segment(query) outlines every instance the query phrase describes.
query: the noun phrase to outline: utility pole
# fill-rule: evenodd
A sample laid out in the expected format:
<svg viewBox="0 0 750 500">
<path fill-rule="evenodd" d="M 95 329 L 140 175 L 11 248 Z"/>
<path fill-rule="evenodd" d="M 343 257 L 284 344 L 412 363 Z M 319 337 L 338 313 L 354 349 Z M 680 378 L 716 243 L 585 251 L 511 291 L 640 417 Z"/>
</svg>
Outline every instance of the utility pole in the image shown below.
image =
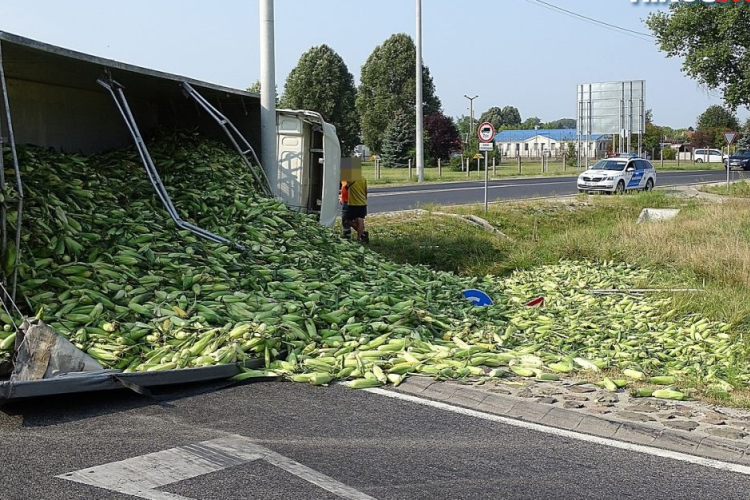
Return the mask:
<svg viewBox="0 0 750 500">
<path fill-rule="evenodd" d="M 476 130 L 474 127 L 474 120 L 473 101 L 479 97 L 478 95 L 471 97 L 465 94 L 464 97 L 470 101 L 470 129 L 467 135 L 467 147 L 472 135 L 472 134 L 476 135 Z"/>
<path fill-rule="evenodd" d="M 424 135 L 423 128 L 424 124 L 423 115 L 424 111 L 423 92 L 423 80 L 422 35 L 422 0 L 416 0 L 416 162 L 418 181 L 420 183 L 424 182 Z"/>
<path fill-rule="evenodd" d="M 260 10 L 260 44 L 261 52 L 260 56 L 261 68 L 261 131 L 262 163 L 273 192 L 275 192 L 278 182 L 277 134 L 275 66 L 275 38 L 274 15 L 274 0 L 259 0 Z"/>
</svg>

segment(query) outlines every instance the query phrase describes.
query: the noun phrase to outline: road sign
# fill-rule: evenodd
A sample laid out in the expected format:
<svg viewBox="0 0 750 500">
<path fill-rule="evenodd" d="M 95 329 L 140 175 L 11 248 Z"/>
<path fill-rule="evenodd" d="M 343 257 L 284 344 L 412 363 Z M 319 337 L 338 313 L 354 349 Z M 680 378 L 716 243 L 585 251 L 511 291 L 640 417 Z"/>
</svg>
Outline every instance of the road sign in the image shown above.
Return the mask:
<svg viewBox="0 0 750 500">
<path fill-rule="evenodd" d="M 474 289 L 470 289 L 463 292 L 464 298 L 477 307 L 481 307 L 492 306 L 493 302 L 491 298 L 483 291 Z"/>
<path fill-rule="evenodd" d="M 726 132 L 723 134 L 727 143 L 727 145 L 732 145 L 737 136 L 737 132 Z"/>
<path fill-rule="evenodd" d="M 486 143 L 480 143 L 479 146 L 479 151 L 484 152 L 489 152 L 493 151 L 494 145 L 490 142 Z"/>
<path fill-rule="evenodd" d="M 492 142 L 495 136 L 495 127 L 491 124 L 493 123 L 485 122 L 479 126 L 478 130 L 478 134 L 479 140 L 483 143 L 488 143 Z"/>
</svg>

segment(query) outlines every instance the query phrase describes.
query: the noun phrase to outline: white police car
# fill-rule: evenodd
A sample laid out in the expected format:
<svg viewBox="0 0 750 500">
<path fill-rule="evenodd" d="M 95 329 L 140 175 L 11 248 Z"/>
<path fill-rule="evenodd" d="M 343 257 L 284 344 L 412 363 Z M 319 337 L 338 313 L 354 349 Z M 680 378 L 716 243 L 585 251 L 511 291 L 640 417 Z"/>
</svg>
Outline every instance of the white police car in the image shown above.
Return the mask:
<svg viewBox="0 0 750 500">
<path fill-rule="evenodd" d="M 579 193 L 598 192 L 604 192 L 621 194 L 628 190 L 652 190 L 656 184 L 656 172 L 653 166 L 649 161 L 639 158 L 628 158 L 616 157 L 602 160 L 580 175 L 577 182 Z"/>
</svg>

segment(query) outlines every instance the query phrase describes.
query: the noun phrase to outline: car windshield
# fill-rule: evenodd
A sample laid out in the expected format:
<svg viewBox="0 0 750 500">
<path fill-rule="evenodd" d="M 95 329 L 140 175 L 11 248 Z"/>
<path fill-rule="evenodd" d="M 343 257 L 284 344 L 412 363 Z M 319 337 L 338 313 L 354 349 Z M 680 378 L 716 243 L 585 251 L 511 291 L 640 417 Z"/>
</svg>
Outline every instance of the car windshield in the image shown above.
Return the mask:
<svg viewBox="0 0 750 500">
<path fill-rule="evenodd" d="M 591 170 L 597 170 L 618 171 L 622 171 L 625 169 L 626 163 L 621 161 L 603 160 L 592 167 Z"/>
<path fill-rule="evenodd" d="M 750 158 L 750 150 L 739 150 L 733 155 L 736 156 L 746 158 Z"/>
</svg>

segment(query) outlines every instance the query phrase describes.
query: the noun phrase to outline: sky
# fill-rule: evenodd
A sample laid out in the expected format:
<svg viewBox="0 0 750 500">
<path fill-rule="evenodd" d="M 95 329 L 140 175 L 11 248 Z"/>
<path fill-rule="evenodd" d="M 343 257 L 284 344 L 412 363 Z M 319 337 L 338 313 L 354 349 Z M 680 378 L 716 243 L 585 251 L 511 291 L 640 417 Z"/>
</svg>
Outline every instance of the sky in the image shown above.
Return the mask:
<svg viewBox="0 0 750 500">
<path fill-rule="evenodd" d="M 576 85 L 583 83 L 646 79 L 646 107 L 653 109 L 655 123 L 676 128 L 694 126 L 697 116 L 711 104 L 721 104 L 721 95 L 707 91 L 681 73 L 681 60 L 665 58 L 653 42 L 599 27 L 540 6 L 532 0 L 423 0 L 424 63 L 429 67 L 445 112 L 451 116 L 468 115 L 468 101 L 463 94 L 475 95 L 475 117 L 491 106 L 517 106 L 524 119 L 535 115 L 545 121 L 576 116 Z M 0 30 L 78 51 L 237 88 L 246 88 L 259 78 L 259 8 L 257 0 L 0 0 Z M 414 0 L 276 0 L 276 73 L 279 90 L 301 55 L 315 45 L 328 44 L 341 55 L 358 82 L 360 68 L 374 48 L 394 33 L 416 34 Z M 632 4 L 630 0 L 546 0 L 554 5 L 635 31 L 648 32 L 642 20 L 664 5 Z M 748 117 L 748 109 L 739 109 L 738 114 L 742 120 Z"/>
</svg>

